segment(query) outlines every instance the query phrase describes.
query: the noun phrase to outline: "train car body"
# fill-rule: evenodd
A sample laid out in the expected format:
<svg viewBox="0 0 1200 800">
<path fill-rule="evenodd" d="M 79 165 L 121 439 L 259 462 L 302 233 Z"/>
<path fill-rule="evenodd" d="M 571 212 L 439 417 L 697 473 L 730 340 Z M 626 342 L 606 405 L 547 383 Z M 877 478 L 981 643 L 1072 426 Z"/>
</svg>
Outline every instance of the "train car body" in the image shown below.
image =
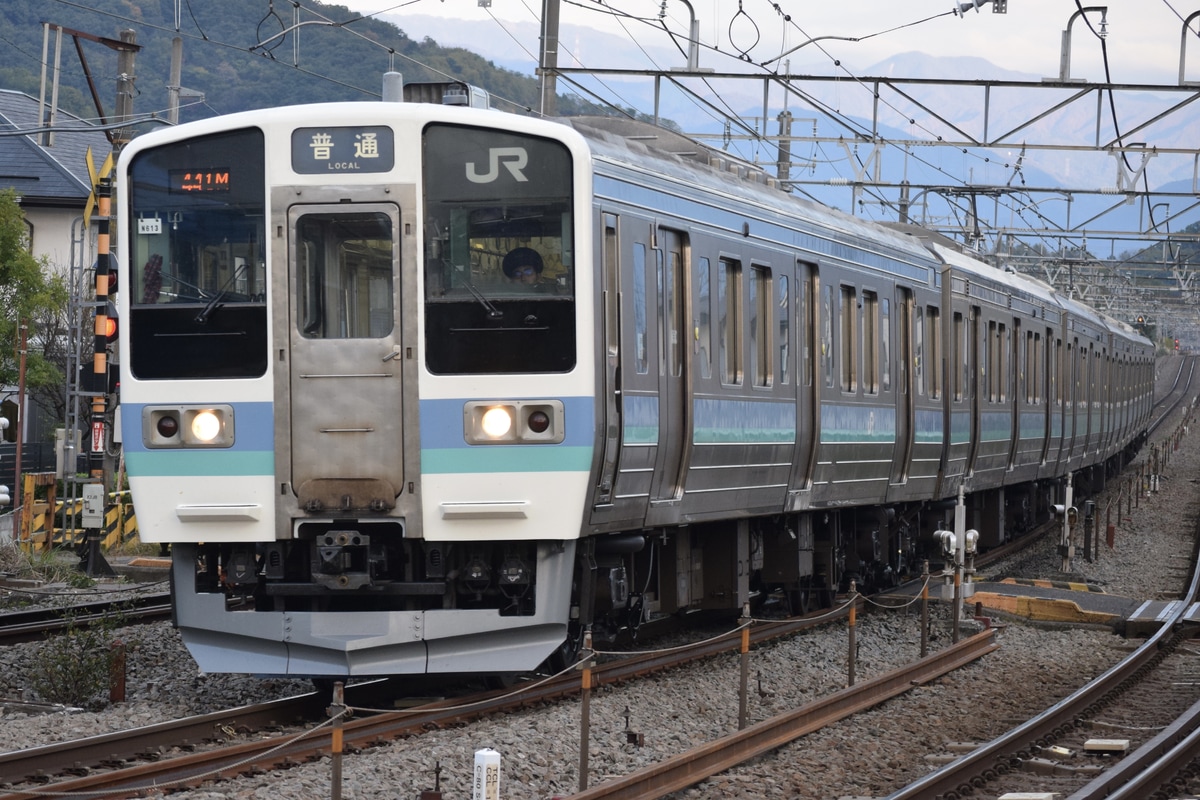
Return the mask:
<svg viewBox="0 0 1200 800">
<path fill-rule="evenodd" d="M 1148 416 L 1153 369 L 1151 345 L 1125 328 L 1029 279 L 992 269 L 959 251 L 796 199 L 688 139 L 650 126 L 612 120 L 541 121 L 483 110 L 414 103 L 354 103 L 272 109 L 223 117 L 142 136 L 125 148 L 118 165 L 118 209 L 127 245 L 120 248 L 121 414 L 126 463 L 143 539 L 172 544 L 176 624 L 202 670 L 309 676 L 521 671 L 573 653 L 585 628 L 608 638 L 659 614 L 734 608 L 778 590 L 798 609 L 826 601 L 850 580 L 882 587 L 911 572 L 927 538 L 961 491 L 990 539 L 999 542 L 1043 512 L 1067 473 L 1110 470 L 1135 448 Z"/>
</svg>

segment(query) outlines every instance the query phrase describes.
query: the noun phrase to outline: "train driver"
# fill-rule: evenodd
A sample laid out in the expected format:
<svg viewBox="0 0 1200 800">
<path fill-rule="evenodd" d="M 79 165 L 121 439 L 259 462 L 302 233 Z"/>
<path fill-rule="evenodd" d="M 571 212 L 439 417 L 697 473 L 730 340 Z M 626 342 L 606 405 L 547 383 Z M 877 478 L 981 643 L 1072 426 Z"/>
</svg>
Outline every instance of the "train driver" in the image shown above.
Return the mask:
<svg viewBox="0 0 1200 800">
<path fill-rule="evenodd" d="M 507 278 L 514 283 L 525 284 L 535 284 L 539 282 L 544 266 L 541 256 L 533 249 L 526 247 L 518 247 L 509 252 L 504 258 L 502 264 L 502 269 Z"/>
</svg>

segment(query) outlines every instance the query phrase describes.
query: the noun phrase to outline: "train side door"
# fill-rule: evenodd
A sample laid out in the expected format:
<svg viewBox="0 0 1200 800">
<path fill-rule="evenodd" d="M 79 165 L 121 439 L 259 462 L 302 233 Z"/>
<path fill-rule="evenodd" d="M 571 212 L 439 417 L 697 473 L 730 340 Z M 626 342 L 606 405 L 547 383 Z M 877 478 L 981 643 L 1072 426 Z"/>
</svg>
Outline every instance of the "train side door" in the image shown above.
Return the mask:
<svg viewBox="0 0 1200 800">
<path fill-rule="evenodd" d="M 678 232 L 660 227 L 657 231 L 657 246 L 654 251 L 654 292 L 659 346 L 657 352 L 659 424 L 657 457 L 651 487 L 651 506 L 676 503 L 682 495 L 682 479 L 687 458 L 685 450 L 689 440 L 690 420 L 685 363 L 687 349 L 686 324 L 686 257 L 684 237 Z"/>
<path fill-rule="evenodd" d="M 369 509 L 380 511 L 393 507 L 404 483 L 402 425 L 402 349 L 397 271 L 400 260 L 399 209 L 392 203 L 293 205 L 288 212 L 288 293 L 290 308 L 286 357 L 289 368 L 291 483 L 300 505 L 314 511 Z"/>
<path fill-rule="evenodd" d="M 983 362 L 980 348 L 986 345 L 986 341 L 981 341 L 980 331 L 981 321 L 981 309 L 977 306 L 970 306 L 967 331 L 968 341 L 966 352 L 968 361 L 966 367 L 968 375 L 966 389 L 968 393 L 967 405 L 970 410 L 970 441 L 965 474 L 971 476 L 975 470 L 981 436 L 982 392 L 980 369 Z"/>
<path fill-rule="evenodd" d="M 606 212 L 602 217 L 602 228 L 600 237 L 602 278 L 601 305 L 603 345 L 603 384 L 601 397 L 603 404 L 603 450 L 595 493 L 596 506 L 613 506 L 621 440 L 621 414 L 622 410 L 620 377 L 620 290 L 618 216 Z"/>
<path fill-rule="evenodd" d="M 913 291 L 899 286 L 896 292 L 896 351 L 891 361 L 895 366 L 894 387 L 896 394 L 896 447 L 891 478 L 891 484 L 902 484 L 907 482 L 912 457 L 914 417 L 912 374 L 911 366 L 914 362 L 912 329 L 916 318 Z M 885 336 L 891 325 L 891 320 L 884 318 Z M 884 364 L 886 369 L 891 354 L 884 352 Z"/>
<path fill-rule="evenodd" d="M 615 224 L 606 235 L 606 246 L 619 247 L 613 268 L 620 276 L 606 284 L 609 292 L 616 293 L 618 282 L 620 300 L 611 320 L 620 342 L 608 357 L 613 363 L 613 384 L 618 394 L 608 412 L 606 446 L 619 442 L 616 461 L 601 463 L 601 485 L 596 493 L 598 522 L 632 524 L 667 524 L 677 512 L 684 431 L 683 301 L 682 246 L 679 235 L 663 235 L 640 219 L 625 218 L 621 220 L 619 242 Z M 605 491 L 604 470 L 613 471 L 611 490 Z M 658 523 L 649 521 L 658 505 Z M 665 239 L 666 248 L 653 238 L 656 234 Z"/>
<path fill-rule="evenodd" d="M 797 499 L 789 503 L 789 509 L 801 509 L 807 507 L 811 493 L 816 454 L 816 436 L 819 429 L 818 403 L 819 395 L 818 320 L 819 270 L 816 265 L 801 261 L 796 264 L 796 293 L 795 304 L 797 319 L 798 366 L 796 384 L 797 412 L 796 447 L 792 473 L 789 484 Z"/>
</svg>

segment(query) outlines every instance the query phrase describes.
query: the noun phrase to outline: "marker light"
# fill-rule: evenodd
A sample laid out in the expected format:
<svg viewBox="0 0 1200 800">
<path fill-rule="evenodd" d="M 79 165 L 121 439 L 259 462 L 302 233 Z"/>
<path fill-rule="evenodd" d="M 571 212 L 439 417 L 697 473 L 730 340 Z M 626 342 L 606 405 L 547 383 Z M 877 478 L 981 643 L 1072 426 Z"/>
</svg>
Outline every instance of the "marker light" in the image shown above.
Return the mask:
<svg viewBox="0 0 1200 800">
<path fill-rule="evenodd" d="M 508 434 L 512 427 L 513 419 L 510 410 L 504 407 L 494 407 L 487 410 L 483 415 L 481 421 L 481 428 L 487 436 L 498 439 Z"/>
<path fill-rule="evenodd" d="M 219 435 L 221 428 L 221 422 L 212 410 L 204 410 L 195 414 L 191 421 L 191 430 L 194 437 L 199 442 L 210 443 Z"/>
<path fill-rule="evenodd" d="M 165 439 L 170 439 L 176 436 L 178 432 L 179 426 L 177 417 L 172 415 L 163 415 L 157 418 L 156 427 L 156 432 Z"/>
</svg>

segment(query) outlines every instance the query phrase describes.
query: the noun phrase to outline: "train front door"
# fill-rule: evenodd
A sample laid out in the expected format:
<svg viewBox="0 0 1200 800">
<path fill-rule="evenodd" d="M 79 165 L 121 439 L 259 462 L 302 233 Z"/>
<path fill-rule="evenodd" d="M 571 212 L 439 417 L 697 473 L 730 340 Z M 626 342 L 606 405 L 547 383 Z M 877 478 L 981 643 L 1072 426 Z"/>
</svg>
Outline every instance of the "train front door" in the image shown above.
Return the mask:
<svg viewBox="0 0 1200 800">
<path fill-rule="evenodd" d="M 402 427 L 401 330 L 398 317 L 399 211 L 392 203 L 299 205 L 289 208 L 288 277 L 289 321 L 287 339 L 290 408 L 291 482 L 299 504 L 312 511 L 386 510 L 392 507 L 404 483 Z"/>
</svg>

